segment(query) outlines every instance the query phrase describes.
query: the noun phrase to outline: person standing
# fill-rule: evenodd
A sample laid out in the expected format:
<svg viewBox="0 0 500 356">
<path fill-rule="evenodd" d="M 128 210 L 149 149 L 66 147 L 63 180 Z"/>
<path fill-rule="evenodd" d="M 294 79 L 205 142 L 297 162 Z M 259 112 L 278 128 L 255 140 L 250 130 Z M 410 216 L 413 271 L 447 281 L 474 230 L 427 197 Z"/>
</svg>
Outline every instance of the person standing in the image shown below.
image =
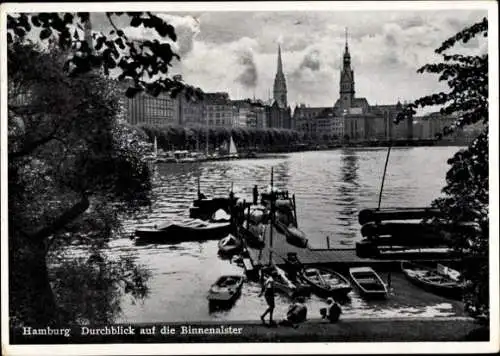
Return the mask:
<svg viewBox="0 0 500 356">
<path fill-rule="evenodd" d="M 258 202 L 258 189 L 257 185 L 254 185 L 253 192 L 253 203 L 255 206 Z"/>
<path fill-rule="evenodd" d="M 261 292 L 259 295 L 260 298 L 263 294 L 264 296 L 268 307 L 264 313 L 260 317 L 264 325 L 265 323 L 265 316 L 269 313 L 269 322 L 271 326 L 275 324 L 273 320 L 273 314 L 275 306 L 275 291 L 274 280 L 273 276 L 275 276 L 274 270 L 264 281 Z"/>
</svg>

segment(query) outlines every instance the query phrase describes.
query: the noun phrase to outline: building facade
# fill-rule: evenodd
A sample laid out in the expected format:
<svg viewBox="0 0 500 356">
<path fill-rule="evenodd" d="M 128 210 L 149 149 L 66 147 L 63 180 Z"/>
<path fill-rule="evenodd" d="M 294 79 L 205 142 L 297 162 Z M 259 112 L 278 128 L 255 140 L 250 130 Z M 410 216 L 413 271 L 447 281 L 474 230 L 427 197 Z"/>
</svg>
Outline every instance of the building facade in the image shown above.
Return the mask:
<svg viewBox="0 0 500 356">
<path fill-rule="evenodd" d="M 213 93 L 205 93 L 203 101 L 203 113 L 202 122 L 211 127 L 231 127 L 235 126 L 234 122 L 236 117 L 238 116 L 237 109 L 233 104 L 229 97 L 229 94 L 225 92 L 217 92 Z"/>
<path fill-rule="evenodd" d="M 134 125 L 140 123 L 142 123 L 159 126 L 166 125 L 175 125 L 179 124 L 177 100 L 170 97 L 170 95 L 162 93 L 157 98 L 143 92 L 138 94 L 133 98 L 129 98 L 124 102 L 124 106 L 127 113 L 126 116 L 129 123 Z"/>
</svg>

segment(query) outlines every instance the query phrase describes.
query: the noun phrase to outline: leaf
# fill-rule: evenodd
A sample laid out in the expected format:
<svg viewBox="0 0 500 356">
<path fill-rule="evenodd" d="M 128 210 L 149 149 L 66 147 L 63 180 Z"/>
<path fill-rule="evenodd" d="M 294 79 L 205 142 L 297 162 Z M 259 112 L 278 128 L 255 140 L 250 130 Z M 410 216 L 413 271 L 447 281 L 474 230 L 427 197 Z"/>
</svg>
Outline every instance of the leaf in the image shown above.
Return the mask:
<svg viewBox="0 0 500 356">
<path fill-rule="evenodd" d="M 52 33 L 50 29 L 47 28 L 43 29 L 40 33 L 40 39 L 43 40 L 44 40 L 50 37 Z"/>
<path fill-rule="evenodd" d="M 118 46 L 119 48 L 123 50 L 124 49 L 126 48 L 125 44 L 123 42 L 122 38 L 117 38 L 115 41 L 115 42 Z"/>
<path fill-rule="evenodd" d="M 90 18 L 90 16 L 88 12 L 78 12 L 77 15 L 80 19 L 80 20 L 82 23 L 86 23 Z"/>
<path fill-rule="evenodd" d="M 14 29 L 14 33 L 18 36 L 20 37 L 24 37 L 26 33 L 24 29 L 20 27 L 18 27 Z"/>
<path fill-rule="evenodd" d="M 40 27 L 41 25 L 40 21 L 38 17 L 39 16 L 33 15 L 31 18 L 31 20 L 32 24 L 36 27 Z"/>
<path fill-rule="evenodd" d="M 74 18 L 73 14 L 69 13 L 65 13 L 63 19 L 63 21 L 67 24 L 71 24 L 73 22 L 73 18 Z"/>
<path fill-rule="evenodd" d="M 133 17 L 130 23 L 131 26 L 134 27 L 138 27 L 143 23 L 143 19 L 142 19 L 138 17 Z"/>
<path fill-rule="evenodd" d="M 129 98 L 132 98 L 137 94 L 143 90 L 140 88 L 133 87 L 129 87 L 126 91 L 125 95 Z"/>
</svg>

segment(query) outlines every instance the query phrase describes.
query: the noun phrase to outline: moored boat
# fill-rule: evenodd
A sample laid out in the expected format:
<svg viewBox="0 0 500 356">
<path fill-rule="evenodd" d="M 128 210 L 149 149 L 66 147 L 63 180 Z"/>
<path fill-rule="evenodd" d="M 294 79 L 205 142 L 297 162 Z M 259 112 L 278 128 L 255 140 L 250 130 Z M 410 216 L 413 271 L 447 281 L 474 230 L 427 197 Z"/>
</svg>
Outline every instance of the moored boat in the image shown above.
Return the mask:
<svg viewBox="0 0 500 356">
<path fill-rule="evenodd" d="M 315 268 L 309 267 L 302 270 L 301 277 L 306 283 L 310 284 L 314 293 L 321 297 L 329 297 L 327 296 L 341 297 L 345 298 L 352 289 L 350 282 L 343 276 L 339 273 L 334 271 L 322 268 Z"/>
<path fill-rule="evenodd" d="M 211 223 L 197 219 L 188 222 L 172 223 L 166 223 L 155 226 L 151 228 L 143 228 L 135 230 L 136 242 L 141 243 L 175 243 L 187 241 L 197 241 L 214 239 L 218 239 L 228 234 L 231 229 L 231 224 L 227 222 L 217 223 Z"/>
<path fill-rule="evenodd" d="M 228 235 L 219 241 L 218 244 L 219 254 L 221 255 L 228 256 L 236 254 L 242 250 L 243 244 L 242 239 L 238 238 L 231 234 L 228 234 Z"/>
<path fill-rule="evenodd" d="M 311 290 L 310 286 L 303 283 L 297 282 L 292 282 L 283 269 L 282 269 L 277 266 L 273 265 L 272 267 L 263 268 L 262 273 L 264 277 L 271 275 L 274 280 L 274 286 L 277 291 L 291 298 L 302 295 L 309 295 Z"/>
<path fill-rule="evenodd" d="M 354 283 L 357 287 L 361 295 L 368 298 L 383 298 L 387 296 L 387 288 L 385 284 L 377 273 L 370 267 L 353 267 L 349 269 L 349 273 Z"/>
<path fill-rule="evenodd" d="M 402 271 L 406 278 L 416 285 L 430 292 L 453 299 L 460 299 L 463 291 L 463 286 L 460 282 L 460 273 L 441 264 L 438 264 L 434 267 L 420 265 L 406 261 L 401 263 Z"/>
<path fill-rule="evenodd" d="M 386 220 L 402 220 L 421 219 L 439 216 L 442 214 L 438 209 L 434 208 L 420 207 L 422 208 L 416 207 L 418 208 L 392 208 L 370 209 L 364 209 L 360 211 L 358 216 L 358 220 L 361 225 L 371 222 L 378 222 Z"/>
<path fill-rule="evenodd" d="M 211 309 L 218 306 L 230 306 L 239 297 L 243 285 L 244 277 L 239 275 L 224 275 L 217 279 L 217 280 L 210 288 L 207 298 L 209 301 L 209 305 Z"/>
<path fill-rule="evenodd" d="M 276 224 L 278 231 L 284 234 L 287 242 L 292 245 L 301 248 L 306 248 L 308 245 L 308 240 L 304 232 L 298 228 L 292 225 L 287 226 L 284 224 L 277 221 Z"/>
</svg>

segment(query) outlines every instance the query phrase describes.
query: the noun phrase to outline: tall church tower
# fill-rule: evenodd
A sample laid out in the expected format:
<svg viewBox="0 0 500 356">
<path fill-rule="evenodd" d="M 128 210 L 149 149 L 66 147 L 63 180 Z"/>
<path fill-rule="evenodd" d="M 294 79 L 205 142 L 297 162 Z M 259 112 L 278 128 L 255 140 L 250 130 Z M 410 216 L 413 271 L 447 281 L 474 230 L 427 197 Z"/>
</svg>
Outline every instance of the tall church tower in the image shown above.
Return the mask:
<svg viewBox="0 0 500 356">
<path fill-rule="evenodd" d="M 354 73 L 351 67 L 351 59 L 348 46 L 347 28 L 346 30 L 345 36 L 346 34 L 345 50 L 343 58 L 343 67 L 341 71 L 340 80 L 340 102 L 343 109 L 347 109 L 352 107 L 355 92 L 354 85 Z"/>
<path fill-rule="evenodd" d="M 273 95 L 274 99 L 281 108 L 287 108 L 287 93 L 286 80 L 284 75 L 283 70 L 280 44 L 278 47 L 278 58 L 277 71 L 274 82 L 273 91 Z"/>
</svg>

